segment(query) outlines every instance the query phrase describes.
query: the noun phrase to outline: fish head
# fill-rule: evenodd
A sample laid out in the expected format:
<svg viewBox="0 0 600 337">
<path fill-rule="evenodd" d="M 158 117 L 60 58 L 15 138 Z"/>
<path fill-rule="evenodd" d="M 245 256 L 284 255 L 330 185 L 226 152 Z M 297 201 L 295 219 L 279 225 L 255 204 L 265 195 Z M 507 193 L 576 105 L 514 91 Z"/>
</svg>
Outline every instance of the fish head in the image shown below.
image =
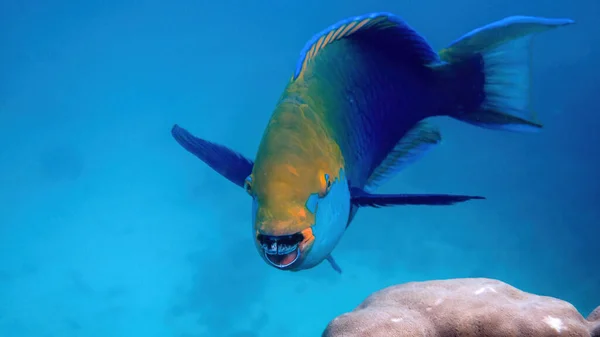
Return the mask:
<svg viewBox="0 0 600 337">
<path fill-rule="evenodd" d="M 350 191 L 340 154 L 323 149 L 313 149 L 307 153 L 305 146 L 303 151 L 295 148 L 280 152 L 268 151 L 268 156 L 261 157 L 260 150 L 251 175 L 246 179 L 245 190 L 252 196 L 253 202 L 252 212 L 253 234 L 256 247 L 260 255 L 269 265 L 282 270 L 297 271 L 312 268 L 325 260 L 336 246 L 345 230 L 350 215 Z"/>
</svg>

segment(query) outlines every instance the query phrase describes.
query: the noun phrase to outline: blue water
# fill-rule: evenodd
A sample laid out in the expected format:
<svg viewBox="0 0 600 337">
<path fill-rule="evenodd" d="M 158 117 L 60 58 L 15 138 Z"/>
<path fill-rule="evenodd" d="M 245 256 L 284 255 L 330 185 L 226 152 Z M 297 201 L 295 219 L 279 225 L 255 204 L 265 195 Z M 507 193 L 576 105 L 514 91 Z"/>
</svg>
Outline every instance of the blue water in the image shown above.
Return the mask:
<svg viewBox="0 0 600 337">
<path fill-rule="evenodd" d="M 506 0 L 406 1 L 274 1 L 67 1 L 1 0 L 0 11 L 0 337 L 197 337 L 318 336 L 332 318 L 352 309 L 370 293 L 388 285 L 410 281 L 473 276 L 496 278 L 528 291 L 572 301 L 584 316 L 600 303 L 600 207 L 599 155 L 600 105 L 597 89 L 600 65 L 599 29 L 600 4 L 597 0 L 511 1 Z M 281 272 L 265 264 L 256 252 L 250 234 L 250 201 L 248 196 L 180 147 L 170 136 L 170 128 L 175 122 L 204 138 L 223 143 L 253 158 L 270 113 L 294 69 L 300 49 L 313 34 L 344 17 L 382 10 L 401 15 L 438 49 L 473 28 L 515 14 L 574 18 L 578 24 L 540 35 L 534 46 L 534 105 L 546 127 L 540 134 L 518 134 L 484 130 L 450 119 L 438 118 L 445 142 L 382 188 L 381 192 L 483 194 L 489 199 L 448 207 L 414 207 L 361 210 L 334 254 L 344 273 L 338 276 L 327 264 L 299 273 Z"/>
</svg>

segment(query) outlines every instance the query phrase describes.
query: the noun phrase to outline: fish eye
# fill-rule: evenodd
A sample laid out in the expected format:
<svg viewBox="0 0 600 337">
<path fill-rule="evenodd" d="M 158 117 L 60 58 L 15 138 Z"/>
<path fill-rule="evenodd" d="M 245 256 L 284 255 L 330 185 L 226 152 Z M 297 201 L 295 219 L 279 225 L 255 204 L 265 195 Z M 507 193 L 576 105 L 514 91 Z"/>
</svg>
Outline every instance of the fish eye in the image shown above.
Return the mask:
<svg viewBox="0 0 600 337">
<path fill-rule="evenodd" d="M 321 179 L 322 190 L 321 197 L 324 197 L 330 191 L 332 184 L 332 182 L 329 174 L 324 174 Z"/>
<path fill-rule="evenodd" d="M 244 188 L 246 192 L 250 195 L 252 195 L 252 180 L 251 176 L 248 176 L 245 180 L 244 184 Z"/>
</svg>

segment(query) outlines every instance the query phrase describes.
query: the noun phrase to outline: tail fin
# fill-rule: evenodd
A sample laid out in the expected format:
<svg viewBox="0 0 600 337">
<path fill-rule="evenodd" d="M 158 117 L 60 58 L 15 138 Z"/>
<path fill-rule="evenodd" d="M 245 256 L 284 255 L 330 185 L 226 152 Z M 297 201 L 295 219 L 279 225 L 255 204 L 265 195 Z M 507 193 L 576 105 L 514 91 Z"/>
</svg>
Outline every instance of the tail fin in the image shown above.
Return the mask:
<svg viewBox="0 0 600 337">
<path fill-rule="evenodd" d="M 537 131 L 542 127 L 530 107 L 531 59 L 531 40 L 535 34 L 575 22 L 569 19 L 553 19 L 534 17 L 512 16 L 479 28 L 461 37 L 439 53 L 443 62 L 435 67 L 444 76 L 444 89 L 449 94 L 452 111 L 444 111 L 452 117 L 483 128 L 517 131 Z"/>
</svg>

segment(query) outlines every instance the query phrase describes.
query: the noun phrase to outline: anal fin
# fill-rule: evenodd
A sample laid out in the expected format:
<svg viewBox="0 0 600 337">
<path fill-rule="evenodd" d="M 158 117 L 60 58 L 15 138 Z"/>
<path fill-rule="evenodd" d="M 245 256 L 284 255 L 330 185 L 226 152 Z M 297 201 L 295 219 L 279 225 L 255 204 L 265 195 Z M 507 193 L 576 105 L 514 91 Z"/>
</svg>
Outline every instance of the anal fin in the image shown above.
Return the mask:
<svg viewBox="0 0 600 337">
<path fill-rule="evenodd" d="M 369 178 L 365 186 L 365 191 L 372 192 L 399 172 L 410 164 L 421 158 L 427 152 L 441 141 L 441 135 L 437 127 L 430 124 L 422 120 L 414 126 L 397 144 L 394 148 L 382 162 L 374 171 Z"/>
<path fill-rule="evenodd" d="M 333 269 L 340 274 L 342 274 L 342 270 L 341 267 L 340 267 L 332 256 L 333 255 L 328 255 L 327 260 L 330 264 Z"/>
</svg>

